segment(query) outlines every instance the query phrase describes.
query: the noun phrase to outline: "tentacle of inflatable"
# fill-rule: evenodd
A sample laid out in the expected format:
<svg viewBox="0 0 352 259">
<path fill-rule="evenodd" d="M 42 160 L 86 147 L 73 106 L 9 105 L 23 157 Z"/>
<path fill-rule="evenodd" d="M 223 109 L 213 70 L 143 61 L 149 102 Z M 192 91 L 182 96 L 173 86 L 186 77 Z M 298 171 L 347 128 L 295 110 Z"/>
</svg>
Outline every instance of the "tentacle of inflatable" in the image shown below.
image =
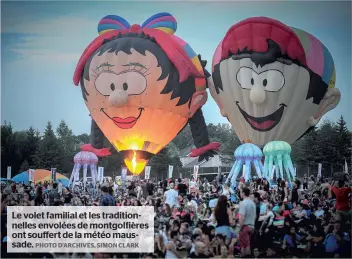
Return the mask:
<svg viewBox="0 0 352 259">
<path fill-rule="evenodd" d="M 251 162 L 248 158 L 245 162 L 246 167 L 246 171 L 245 180 L 247 183 L 251 178 Z"/>
<path fill-rule="evenodd" d="M 270 175 L 270 180 L 273 179 L 273 173 L 272 169 L 273 170 L 274 157 L 275 156 L 271 155 L 269 157 L 269 163 L 268 161 L 269 165 L 269 168 L 268 168 Z"/>
<path fill-rule="evenodd" d="M 288 181 L 291 185 L 292 180 L 291 179 L 291 175 L 287 161 L 288 160 L 284 160 L 283 164 L 284 162 L 284 166 L 287 176 Z"/>
<path fill-rule="evenodd" d="M 260 170 L 262 173 L 262 177 L 266 178 L 266 176 L 264 174 L 264 167 L 261 161 L 259 160 L 258 162 Z"/>
<path fill-rule="evenodd" d="M 242 168 L 243 162 L 242 160 L 238 160 L 238 164 L 237 162 L 236 166 L 234 170 L 234 173 L 231 179 L 231 185 L 235 185 L 234 184 L 236 181 L 238 175 Z"/>
<path fill-rule="evenodd" d="M 238 161 L 237 159 L 232 167 L 230 172 L 225 181 L 225 183 L 230 183 L 231 179 L 232 175 L 233 177 L 234 171 L 238 162 Z"/>
<path fill-rule="evenodd" d="M 289 170 L 292 176 L 292 178 L 296 178 L 296 173 L 294 167 L 292 163 L 292 161 L 289 155 L 288 154 L 284 155 L 286 156 L 286 162 L 287 160 Z"/>
<path fill-rule="evenodd" d="M 277 156 L 277 164 L 279 168 L 280 178 L 283 179 L 284 179 L 283 164 L 282 156 L 283 155 L 279 154 Z"/>
<path fill-rule="evenodd" d="M 270 178 L 270 175 L 271 171 L 269 171 L 269 160 L 267 156 L 266 155 L 264 162 L 264 177 L 268 179 Z"/>
<path fill-rule="evenodd" d="M 260 161 L 258 160 L 254 160 L 254 164 L 257 174 L 259 178 L 262 178 L 262 174 L 261 169 L 259 163 L 260 165 Z"/>
</svg>

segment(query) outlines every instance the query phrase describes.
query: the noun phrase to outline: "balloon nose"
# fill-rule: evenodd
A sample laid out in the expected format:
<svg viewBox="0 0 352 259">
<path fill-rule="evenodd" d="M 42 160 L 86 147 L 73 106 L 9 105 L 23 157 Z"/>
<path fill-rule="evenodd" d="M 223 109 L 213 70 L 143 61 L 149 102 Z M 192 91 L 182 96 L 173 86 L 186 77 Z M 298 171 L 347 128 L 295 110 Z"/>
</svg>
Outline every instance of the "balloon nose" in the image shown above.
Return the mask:
<svg viewBox="0 0 352 259">
<path fill-rule="evenodd" d="M 254 86 L 250 91 L 250 101 L 255 104 L 260 104 L 264 102 L 266 97 L 265 95 L 265 91 L 263 87 L 259 86 Z"/>
<path fill-rule="evenodd" d="M 128 95 L 125 91 L 116 89 L 112 92 L 109 97 L 109 101 L 110 105 L 117 107 L 120 107 L 124 105 L 128 102 Z"/>
</svg>

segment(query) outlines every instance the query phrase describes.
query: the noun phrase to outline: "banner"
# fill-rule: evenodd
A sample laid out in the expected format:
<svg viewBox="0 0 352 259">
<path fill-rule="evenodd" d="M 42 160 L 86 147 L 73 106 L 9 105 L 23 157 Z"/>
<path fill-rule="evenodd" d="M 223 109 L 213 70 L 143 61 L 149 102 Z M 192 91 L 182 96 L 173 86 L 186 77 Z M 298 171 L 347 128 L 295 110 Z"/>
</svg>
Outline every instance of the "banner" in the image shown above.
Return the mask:
<svg viewBox="0 0 352 259">
<path fill-rule="evenodd" d="M 127 176 L 127 168 L 122 168 L 121 172 L 121 176 L 122 186 L 125 187 Z"/>
<path fill-rule="evenodd" d="M 97 179 L 98 177 L 98 182 L 103 182 L 104 176 L 104 167 L 98 167 L 98 175 Z"/>
<path fill-rule="evenodd" d="M 346 159 L 345 162 L 345 167 L 344 165 L 345 169 L 344 167 L 345 170 L 344 170 L 347 175 L 348 173 L 348 165 Z"/>
<path fill-rule="evenodd" d="M 29 181 L 28 179 L 29 182 L 34 182 L 34 171 L 36 170 L 32 169 L 29 169 L 28 172 Z"/>
<path fill-rule="evenodd" d="M 183 179 L 182 178 L 182 173 L 180 173 L 179 176 L 179 178 Z"/>
<path fill-rule="evenodd" d="M 171 179 L 173 174 L 173 166 L 171 165 L 169 165 L 168 174 L 168 178 Z"/>
<path fill-rule="evenodd" d="M 318 172 L 317 177 L 320 178 L 322 177 L 321 172 L 322 174 L 322 165 L 320 162 L 318 165 Z"/>
<path fill-rule="evenodd" d="M 195 182 L 198 178 L 199 165 L 194 165 L 194 173 L 193 175 Z"/>
<path fill-rule="evenodd" d="M 148 180 L 150 179 L 150 174 L 151 166 L 146 166 L 145 169 L 145 179 Z"/>
<path fill-rule="evenodd" d="M 51 177 L 52 181 L 56 181 L 56 168 L 51 168 Z"/>
<path fill-rule="evenodd" d="M 11 178 L 12 171 L 12 167 L 10 166 L 8 166 L 7 169 L 7 179 L 10 180 Z"/>
</svg>

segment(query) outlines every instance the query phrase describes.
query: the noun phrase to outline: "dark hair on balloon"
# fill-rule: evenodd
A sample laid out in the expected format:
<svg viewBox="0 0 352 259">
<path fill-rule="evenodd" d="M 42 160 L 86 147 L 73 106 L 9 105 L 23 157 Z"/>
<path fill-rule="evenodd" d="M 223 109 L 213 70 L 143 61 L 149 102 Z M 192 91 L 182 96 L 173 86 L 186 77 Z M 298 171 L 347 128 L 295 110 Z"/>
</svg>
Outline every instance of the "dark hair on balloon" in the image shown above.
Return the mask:
<svg viewBox="0 0 352 259">
<path fill-rule="evenodd" d="M 161 92 L 161 94 L 167 94 L 171 92 L 171 99 L 179 98 L 177 106 L 183 105 L 190 102 L 191 99 L 196 90 L 195 85 L 195 77 L 189 77 L 184 81 L 180 83 L 179 80 L 179 73 L 166 54 L 152 38 L 142 33 L 126 33 L 111 38 L 103 43 L 86 62 L 80 83 L 84 100 L 87 101 L 86 95 L 89 95 L 85 88 L 83 79 L 90 80 L 89 69 L 92 59 L 96 56 L 100 56 L 107 52 L 116 54 L 121 51 L 127 54 L 131 54 L 131 48 L 143 55 L 148 51 L 154 55 L 157 59 L 158 63 L 162 70 L 162 73 L 158 80 L 162 80 L 168 77 L 165 87 Z"/>
<path fill-rule="evenodd" d="M 328 85 L 322 80 L 322 78 L 307 67 L 302 65 L 298 60 L 294 60 L 282 53 L 280 46 L 274 41 L 270 39 L 267 39 L 268 49 L 266 52 L 257 52 L 244 48 L 243 50 L 239 50 L 235 53 L 229 53 L 228 57 L 224 59 L 220 60 L 220 62 L 214 66 L 213 79 L 216 92 L 219 94 L 221 89 L 223 92 L 223 88 L 220 71 L 220 66 L 221 62 L 227 59 L 231 58 L 235 60 L 246 58 L 250 58 L 254 62 L 257 67 L 261 66 L 262 67 L 266 65 L 277 61 L 287 65 L 296 64 L 305 68 L 309 72 L 310 76 L 310 82 L 308 91 L 306 96 L 306 100 L 313 98 L 313 103 L 319 105 L 328 89 Z"/>
<path fill-rule="evenodd" d="M 190 105 L 191 99 L 196 90 L 195 83 L 195 78 L 190 76 L 184 81 L 180 83 L 179 80 L 179 73 L 166 54 L 153 39 L 144 34 L 133 33 L 129 33 L 117 36 L 105 41 L 101 47 L 96 50 L 86 62 L 81 78 L 80 83 L 83 97 L 86 102 L 89 94 L 84 85 L 84 80 L 90 80 L 89 69 L 91 62 L 94 56 L 99 56 L 107 52 L 116 54 L 121 51 L 127 54 L 131 54 L 131 48 L 143 55 L 148 51 L 152 53 L 158 60 L 158 64 L 161 68 L 162 72 L 158 80 L 162 80 L 168 77 L 166 85 L 160 94 L 167 94 L 171 92 L 171 100 L 175 98 L 179 98 L 177 106 L 186 104 Z M 204 117 L 201 109 L 198 109 L 188 121 L 191 129 L 192 135 L 196 148 L 204 147 L 210 143 L 207 129 Z M 93 119 L 92 121 L 91 132 L 91 145 L 96 148 L 103 148 L 104 135 Z M 211 76 L 205 69 L 206 63 L 199 55 L 198 57 L 203 67 L 204 72 L 207 77 Z M 141 154 L 149 159 L 152 154 Z M 204 157 L 200 157 L 201 161 Z"/>
</svg>

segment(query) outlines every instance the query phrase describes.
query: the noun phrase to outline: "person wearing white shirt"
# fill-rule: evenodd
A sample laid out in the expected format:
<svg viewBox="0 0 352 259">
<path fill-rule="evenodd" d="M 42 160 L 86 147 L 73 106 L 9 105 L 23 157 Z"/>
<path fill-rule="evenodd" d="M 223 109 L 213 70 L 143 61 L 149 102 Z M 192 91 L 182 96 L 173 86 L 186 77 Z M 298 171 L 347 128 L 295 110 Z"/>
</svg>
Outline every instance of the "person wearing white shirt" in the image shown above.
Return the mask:
<svg viewBox="0 0 352 259">
<path fill-rule="evenodd" d="M 227 183 L 225 185 L 224 183 L 222 194 L 223 195 L 227 196 L 228 200 L 231 200 L 231 195 L 235 194 L 234 193 L 234 192 Z"/>
<path fill-rule="evenodd" d="M 178 208 L 179 206 L 178 196 L 178 192 L 175 190 L 174 189 L 174 184 L 172 183 L 170 183 L 170 189 L 164 193 L 164 197 L 165 203 L 169 205 L 171 209 L 174 206 Z"/>
</svg>

